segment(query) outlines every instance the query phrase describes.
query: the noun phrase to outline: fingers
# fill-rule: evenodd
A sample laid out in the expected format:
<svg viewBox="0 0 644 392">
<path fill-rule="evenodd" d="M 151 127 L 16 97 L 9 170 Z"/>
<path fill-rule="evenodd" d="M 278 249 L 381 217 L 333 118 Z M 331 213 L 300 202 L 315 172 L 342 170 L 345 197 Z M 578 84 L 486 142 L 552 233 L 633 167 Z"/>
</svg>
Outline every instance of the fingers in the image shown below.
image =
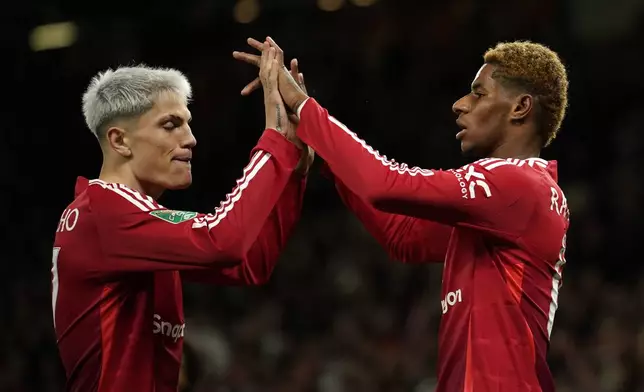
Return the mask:
<svg viewBox="0 0 644 392">
<path fill-rule="evenodd" d="M 292 77 L 303 91 L 307 93 L 306 87 L 305 86 L 303 73 L 299 73 L 299 61 L 295 58 L 291 60 L 290 65 L 290 72 Z"/>
<path fill-rule="evenodd" d="M 291 60 L 290 65 L 290 69 L 291 75 L 296 81 L 298 77 L 297 76 L 299 72 L 298 64 L 298 60 L 294 58 L 294 59 Z"/>
<path fill-rule="evenodd" d="M 264 43 L 261 42 L 252 38 L 248 38 L 247 41 L 248 44 L 255 49 L 259 51 L 262 51 L 264 47 Z"/>
<path fill-rule="evenodd" d="M 234 51 L 233 53 L 233 57 L 237 60 L 242 61 L 248 63 L 252 65 L 259 66 L 260 64 L 260 56 L 258 55 L 254 55 L 244 52 Z"/>
<path fill-rule="evenodd" d="M 274 52 L 275 54 L 274 48 L 270 48 L 274 50 L 266 50 L 262 52 L 260 62 L 260 75 L 261 81 L 265 89 L 269 81 L 270 69 L 272 65 L 272 59 L 274 59 Z"/>
<path fill-rule="evenodd" d="M 245 96 L 249 95 L 254 91 L 260 88 L 261 86 L 261 81 L 259 77 L 258 77 L 244 87 L 241 91 L 241 95 Z"/>
<path fill-rule="evenodd" d="M 280 51 L 281 52 L 283 53 L 283 51 L 275 41 L 269 36 L 268 36 L 266 40 L 272 47 L 276 48 L 278 55 Z"/>
<path fill-rule="evenodd" d="M 276 49 L 276 57 L 277 59 L 279 64 L 282 65 L 284 64 L 284 55 L 283 51 L 271 37 L 267 37 L 266 40 L 270 46 Z"/>
<path fill-rule="evenodd" d="M 277 86 L 278 80 L 278 75 L 280 66 L 277 59 L 275 54 L 273 54 L 273 58 L 269 60 L 271 61 L 271 62 L 269 74 L 270 85 L 274 88 L 278 87 Z M 271 50 L 273 49 L 272 47 Z"/>
<path fill-rule="evenodd" d="M 276 52 L 275 48 L 271 48 L 262 52 L 261 61 L 260 76 L 262 80 L 262 84 L 264 85 L 265 92 L 270 92 L 271 88 L 277 86 L 277 72 L 279 68 L 274 66 L 276 57 Z"/>
</svg>

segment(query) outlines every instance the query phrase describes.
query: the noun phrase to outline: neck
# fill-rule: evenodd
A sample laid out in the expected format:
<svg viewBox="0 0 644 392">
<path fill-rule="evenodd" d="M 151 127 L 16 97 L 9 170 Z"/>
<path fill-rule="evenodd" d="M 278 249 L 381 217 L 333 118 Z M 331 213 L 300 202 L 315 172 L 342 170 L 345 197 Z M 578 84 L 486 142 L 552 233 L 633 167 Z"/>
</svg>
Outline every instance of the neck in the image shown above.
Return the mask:
<svg viewBox="0 0 644 392">
<path fill-rule="evenodd" d="M 138 179 L 127 164 L 113 165 L 104 160 L 99 177 L 100 180 L 110 183 L 115 183 L 124 185 L 133 190 L 137 191 L 142 194 L 149 196 L 156 200 L 160 197 L 164 190 L 148 184 Z"/>
<path fill-rule="evenodd" d="M 502 143 L 495 148 L 487 157 L 494 158 L 500 158 L 505 159 L 510 158 L 523 159 L 539 157 L 541 152 L 541 144 L 540 140 L 535 140 L 529 143 L 519 143 L 510 141 Z"/>
</svg>

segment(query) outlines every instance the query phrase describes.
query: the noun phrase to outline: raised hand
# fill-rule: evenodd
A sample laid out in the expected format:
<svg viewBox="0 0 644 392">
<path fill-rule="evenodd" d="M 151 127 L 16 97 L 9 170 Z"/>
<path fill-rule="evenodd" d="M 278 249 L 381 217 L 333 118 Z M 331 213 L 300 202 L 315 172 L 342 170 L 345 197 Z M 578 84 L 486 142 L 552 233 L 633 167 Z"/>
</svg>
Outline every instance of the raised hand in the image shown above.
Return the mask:
<svg viewBox="0 0 644 392">
<path fill-rule="evenodd" d="M 297 107 L 309 97 L 297 81 L 300 78 L 294 78 L 285 67 L 281 67 L 279 77 L 279 84 L 280 92 L 286 105 L 293 111 L 297 110 Z M 278 61 L 283 66 L 284 55 L 282 50 L 276 42 L 267 36 L 266 42 L 262 43 L 250 37 L 247 41 L 250 46 L 262 52 L 271 47 L 276 49 L 276 54 Z M 235 51 L 232 56 L 238 60 L 257 66 L 260 60 L 260 56 L 244 52 Z M 248 95 L 260 86 L 256 78 L 255 80 L 246 85 L 242 90 L 242 95 Z"/>
<path fill-rule="evenodd" d="M 278 83 L 286 77 L 289 83 L 295 83 L 301 92 L 303 97 L 302 102 L 306 99 L 307 95 L 303 74 L 299 72 L 299 64 L 297 59 L 292 59 L 290 63 L 290 75 L 284 66 L 284 57 L 282 49 L 268 36 L 266 41 L 262 43 L 250 37 L 247 41 L 249 45 L 261 52 L 261 55 L 255 55 L 243 52 L 233 52 L 233 57 L 238 60 L 260 67 L 260 76 L 255 79 L 243 88 L 241 94 L 245 96 L 248 95 L 261 86 L 264 86 L 265 100 L 266 102 L 267 84 L 263 83 L 261 76 L 261 71 L 262 59 L 265 53 L 271 48 L 275 49 L 275 58 L 279 66 L 280 72 Z M 288 122 L 286 128 L 283 133 L 286 137 L 303 151 L 301 160 L 296 170 L 303 174 L 307 173 L 314 159 L 315 153 L 311 148 L 303 144 L 296 135 L 296 131 L 299 120 L 294 112 L 297 108 L 297 105 L 288 115 Z"/>
<path fill-rule="evenodd" d="M 295 169 L 302 174 L 308 173 L 308 171 L 314 160 L 315 154 L 314 150 L 310 147 L 301 142 L 300 138 L 297 138 L 298 143 L 295 143 L 304 150 L 297 168 Z M 304 78 L 303 74 L 299 72 L 299 65 L 297 59 L 292 59 L 290 65 L 290 70 L 291 76 L 298 84 L 302 90 L 306 93 L 306 88 L 304 84 Z M 289 123 L 290 131 L 295 135 L 299 119 L 295 113 L 289 113 Z"/>
<path fill-rule="evenodd" d="M 299 63 L 297 59 L 292 59 L 290 63 L 290 68 L 291 76 L 296 82 L 300 88 L 304 93 L 308 95 L 308 93 L 304 82 L 304 78 L 303 73 L 299 72 Z"/>
<path fill-rule="evenodd" d="M 279 91 L 278 84 L 278 77 L 280 66 L 277 60 L 275 48 L 270 47 L 263 51 L 260 60 L 260 69 L 259 76 L 264 92 L 264 99 L 266 119 L 266 128 L 274 129 L 281 133 L 290 140 L 289 136 L 286 132 L 289 130 L 286 110 Z"/>
</svg>

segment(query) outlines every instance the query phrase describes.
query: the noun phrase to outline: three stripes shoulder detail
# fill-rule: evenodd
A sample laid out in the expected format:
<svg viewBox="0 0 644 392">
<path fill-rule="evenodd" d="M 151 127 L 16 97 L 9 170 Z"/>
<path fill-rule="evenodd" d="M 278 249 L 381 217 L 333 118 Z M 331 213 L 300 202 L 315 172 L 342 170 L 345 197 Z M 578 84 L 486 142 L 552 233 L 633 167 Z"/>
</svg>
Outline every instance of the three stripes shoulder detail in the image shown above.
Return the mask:
<svg viewBox="0 0 644 392">
<path fill-rule="evenodd" d="M 142 211 L 146 212 L 165 208 L 162 205 L 158 204 L 154 199 L 149 196 L 141 194 L 141 193 L 121 184 L 113 183 L 108 183 L 101 180 L 96 179 L 88 181 L 90 186 L 96 185 L 117 194 L 130 203 Z"/>
<path fill-rule="evenodd" d="M 238 179 L 235 187 L 212 213 L 200 216 L 194 219 L 193 228 L 207 227 L 211 229 L 219 224 L 228 214 L 233 209 L 235 205 L 241 198 L 244 191 L 249 185 L 252 180 L 271 157 L 270 153 L 260 150 L 255 153 L 251 159 L 250 163 L 244 168 L 242 177 Z M 150 197 L 121 184 L 109 183 L 96 179 L 88 181 L 90 186 L 95 185 L 103 188 L 117 194 L 143 212 L 148 212 L 165 208 Z"/>
<path fill-rule="evenodd" d="M 501 166 L 510 165 L 521 167 L 525 165 L 532 167 L 537 166 L 543 168 L 547 168 L 548 162 L 541 158 L 533 158 L 523 159 L 509 158 L 505 159 L 497 158 L 485 158 L 474 162 L 478 165 L 488 170 L 489 171 Z"/>
</svg>

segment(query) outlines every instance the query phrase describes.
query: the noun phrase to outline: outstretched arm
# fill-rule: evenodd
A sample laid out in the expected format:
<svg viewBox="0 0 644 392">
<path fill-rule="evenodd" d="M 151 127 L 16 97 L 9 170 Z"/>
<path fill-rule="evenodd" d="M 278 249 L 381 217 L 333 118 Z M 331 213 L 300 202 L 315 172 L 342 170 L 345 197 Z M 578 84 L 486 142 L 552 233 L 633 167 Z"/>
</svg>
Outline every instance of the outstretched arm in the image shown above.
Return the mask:
<svg viewBox="0 0 644 392">
<path fill-rule="evenodd" d="M 257 239 L 239 265 L 217 270 L 199 271 L 187 271 L 182 274 L 183 278 L 192 282 L 227 285 L 255 285 L 267 283 L 275 267 L 280 255 L 292 233 L 300 216 L 304 192 L 307 178 L 297 173 L 292 175 L 281 196 L 261 230 Z"/>
<path fill-rule="evenodd" d="M 378 242 L 388 254 L 391 259 L 407 263 L 444 262 L 448 244 L 453 228 L 449 226 L 427 220 L 380 211 L 348 188 L 338 177 L 333 174 L 328 166 L 324 166 L 325 175 L 333 180 L 337 191 L 345 205 L 361 222 L 365 228 Z"/>
<path fill-rule="evenodd" d="M 304 101 L 298 108 L 300 123 L 297 133 L 300 138 L 325 160 L 333 172 L 349 189 L 371 205 L 381 211 L 431 220 L 453 226 L 457 225 L 485 230 L 508 239 L 518 237 L 528 223 L 528 219 L 518 219 L 518 217 L 529 217 L 534 208 L 534 198 L 530 197 L 532 185 L 512 163 L 499 159 L 492 159 L 471 164 L 459 169 L 446 171 L 422 169 L 393 161 L 378 153 L 344 125 L 334 118 L 312 98 L 298 98 L 294 101 Z M 499 216 L 499 211 L 504 211 L 502 220 Z"/>
<path fill-rule="evenodd" d="M 285 138 L 293 139 L 295 135 L 287 135 L 286 112 L 277 87 L 278 68 L 275 64 L 275 50 L 269 50 L 262 54 L 262 66 L 259 72 L 263 83 L 271 88 L 265 89 L 266 130 L 252 154 L 251 161 L 244 171 L 235 188 L 212 214 L 199 214 L 165 210 L 149 198 L 115 184 L 96 183 L 110 192 L 92 192 L 98 197 L 104 198 L 96 204 L 116 207 L 118 213 L 98 208 L 101 224 L 98 230 L 108 260 L 95 268 L 100 271 L 117 273 L 131 271 L 168 270 L 202 270 L 208 268 L 231 268 L 244 264 L 266 222 L 285 190 L 302 155 L 302 151 Z"/>
<path fill-rule="evenodd" d="M 251 160 L 233 190 L 213 213 L 207 214 L 167 210 L 150 198 L 117 184 L 106 183 L 96 180 L 90 182 L 89 193 L 94 212 L 101 223 L 97 228 L 102 247 L 107 260 L 95 266 L 96 272 L 110 273 L 167 270 L 197 270 L 218 269 L 238 265 L 244 260 L 288 184 L 300 157 L 300 150 L 273 129 L 265 131 L 257 146 L 253 151 Z"/>
</svg>

